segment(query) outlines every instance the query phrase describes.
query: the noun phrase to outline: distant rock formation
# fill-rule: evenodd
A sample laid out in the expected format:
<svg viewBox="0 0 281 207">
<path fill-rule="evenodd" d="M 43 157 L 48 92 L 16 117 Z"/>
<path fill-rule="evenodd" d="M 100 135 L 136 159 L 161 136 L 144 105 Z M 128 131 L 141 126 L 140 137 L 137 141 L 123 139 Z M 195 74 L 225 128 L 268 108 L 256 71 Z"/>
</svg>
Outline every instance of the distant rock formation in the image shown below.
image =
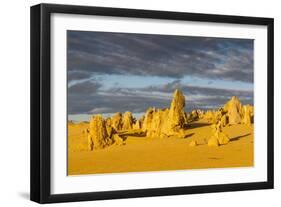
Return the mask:
<svg viewBox="0 0 281 207">
<path fill-rule="evenodd" d="M 224 105 L 223 110 L 224 115 L 221 117 L 222 126 L 226 126 L 228 124 L 232 125 L 239 124 L 244 124 L 250 126 L 253 121 L 253 115 L 254 117 L 253 110 L 253 106 L 249 105 L 245 105 L 243 106 L 240 101 L 236 96 L 234 96 Z"/>
<path fill-rule="evenodd" d="M 169 111 L 168 109 L 162 110 L 163 109 L 158 109 L 153 111 L 152 124 L 151 122 L 150 128 L 147 132 L 147 136 L 152 137 L 158 137 L 162 138 L 166 136 L 166 134 L 164 134 L 164 130 L 166 119 L 167 115 L 168 116 Z"/>
<path fill-rule="evenodd" d="M 71 120 L 70 120 L 66 123 L 68 123 L 68 126 L 73 126 L 74 124 L 75 123 Z"/>
<path fill-rule="evenodd" d="M 199 118 L 199 119 L 203 119 L 205 114 L 205 112 L 201 110 L 197 110 L 197 111 Z"/>
<path fill-rule="evenodd" d="M 215 115 L 214 116 L 214 111 L 212 111 L 208 110 L 208 112 L 207 110 L 204 116 L 204 118 L 207 122 L 211 123 L 214 123 Z"/>
<path fill-rule="evenodd" d="M 105 121 L 103 120 L 102 115 L 95 115 L 97 116 L 93 116 L 90 122 L 90 129 L 88 137 L 88 141 L 89 149 L 93 150 L 94 149 L 99 149 L 103 148 L 112 144 L 112 141 L 109 136 Z"/>
<path fill-rule="evenodd" d="M 115 132 L 112 136 L 112 138 L 114 142 L 115 145 L 125 145 L 125 141 L 116 133 Z"/>
<path fill-rule="evenodd" d="M 252 122 L 253 116 L 253 107 L 249 105 L 244 105 L 243 108 L 243 121 L 242 119 L 243 124 L 250 126 Z"/>
<path fill-rule="evenodd" d="M 213 124 L 217 124 L 220 120 L 222 128 L 228 125 L 244 124 L 248 125 L 252 125 L 250 124 L 253 123 L 253 106 L 247 105 L 243 106 L 240 101 L 236 96 L 233 96 L 223 107 L 216 111 L 217 110 L 211 110 L 213 111 L 208 110 L 205 114 L 204 112 L 202 117 L 208 122 Z"/>
<path fill-rule="evenodd" d="M 235 96 L 233 96 L 230 101 L 227 102 L 224 106 L 224 110 L 227 114 L 228 118 L 228 122 L 230 125 L 239 124 L 242 122 L 243 110 L 242 105 L 238 98 Z"/>
<path fill-rule="evenodd" d="M 219 121 L 220 121 L 223 116 L 223 114 L 224 114 L 222 109 L 220 109 L 217 111 L 213 110 L 213 111 L 208 110 L 203 116 L 203 117 L 206 121 L 210 123 L 215 124 Z"/>
<path fill-rule="evenodd" d="M 185 98 L 184 96 L 180 90 L 176 89 L 173 95 L 173 99 L 171 103 L 170 108 L 167 112 L 168 112 L 168 116 L 165 115 L 164 122 L 162 129 L 162 133 L 166 136 L 170 136 L 177 135 L 184 138 L 184 134 L 183 130 L 186 126 L 187 122 L 187 118 L 186 114 L 184 110 L 185 104 Z"/>
<path fill-rule="evenodd" d="M 110 139 L 115 132 L 116 134 L 116 130 L 112 127 L 111 121 L 111 118 L 106 118 L 105 122 L 107 134 L 107 135 Z"/>
<path fill-rule="evenodd" d="M 131 112 L 127 111 L 126 113 L 125 111 L 122 121 L 122 130 L 129 130 L 133 129 L 133 124 L 134 120 L 133 122 L 133 117 Z"/>
<path fill-rule="evenodd" d="M 201 118 L 202 118 L 202 112 L 199 110 L 193 110 L 189 113 L 186 113 L 186 117 L 188 122 L 196 121 L 197 120 Z"/>
<path fill-rule="evenodd" d="M 87 135 L 88 143 L 88 149 L 91 150 L 96 149 L 100 149 L 104 148 L 113 144 L 119 144 L 117 145 L 123 144 L 123 139 L 118 135 L 116 130 L 111 126 L 111 119 L 109 118 L 108 117 L 105 121 L 102 117 L 102 115 L 96 115 L 91 118 L 90 125 L 90 127 L 88 131 L 88 137 Z"/>
<path fill-rule="evenodd" d="M 169 108 L 163 109 L 148 108 L 144 115 L 139 119 L 134 118 L 131 112 L 127 111 L 123 115 L 119 112 L 116 113 L 111 117 L 104 120 L 101 115 L 97 115 L 92 118 L 89 125 L 89 129 L 86 128 L 84 133 L 88 135 L 88 147 L 90 150 L 103 148 L 113 144 L 125 144 L 122 138 L 124 131 L 136 130 L 135 133 L 142 133 L 149 137 L 163 138 L 172 136 L 184 138 L 185 136 L 186 128 L 188 131 L 188 123 L 202 120 L 212 124 L 213 130 L 212 134 L 208 142 L 208 146 L 217 146 L 227 144 L 229 140 L 228 136 L 222 131 L 222 127 L 229 125 L 240 124 L 251 125 L 253 122 L 254 111 L 253 106 L 247 105 L 242 105 L 238 98 L 234 96 L 221 108 L 217 110 L 209 110 L 205 112 L 201 110 L 194 110 L 189 113 L 185 113 L 185 97 L 181 91 L 177 89 L 174 91 L 172 100 Z M 192 141 L 189 146 L 196 146 L 198 142 Z M 73 123 L 69 122 L 70 127 Z"/>
<path fill-rule="evenodd" d="M 114 129 L 118 131 L 121 130 L 122 130 L 122 114 L 119 112 L 115 113 L 111 118 L 111 125 Z"/>
<path fill-rule="evenodd" d="M 228 123 L 228 118 L 226 114 L 222 115 L 220 122 L 221 121 L 222 128 L 223 127 L 225 127 Z"/>
<path fill-rule="evenodd" d="M 148 108 L 145 114 L 145 115 L 142 128 L 143 131 L 150 131 L 151 129 L 153 119 L 154 109 L 150 108 Z"/>
<path fill-rule="evenodd" d="M 150 108 L 146 111 L 142 126 L 142 131 L 146 131 L 146 135 L 149 137 L 157 137 L 162 138 L 171 136 L 176 135 L 184 136 L 183 130 L 187 123 L 187 118 L 186 114 L 184 110 L 185 104 L 185 98 L 181 91 L 177 90 L 175 90 L 171 104 L 169 109 L 160 109 Z"/>
<path fill-rule="evenodd" d="M 199 114 L 197 110 L 192 110 L 191 114 L 193 119 L 194 120 L 198 120 L 199 118 Z"/>
<path fill-rule="evenodd" d="M 173 99 L 171 104 L 168 116 L 168 119 L 167 126 L 169 126 L 169 130 L 174 130 L 174 131 L 182 128 L 186 125 L 187 121 L 187 118 L 184 110 L 185 104 L 185 98 L 181 91 L 177 89 L 176 89 L 173 95 Z"/>
<path fill-rule="evenodd" d="M 136 121 L 133 125 L 133 129 L 136 130 L 140 130 L 142 128 L 141 123 L 141 121 L 140 120 L 136 120 Z"/>
</svg>

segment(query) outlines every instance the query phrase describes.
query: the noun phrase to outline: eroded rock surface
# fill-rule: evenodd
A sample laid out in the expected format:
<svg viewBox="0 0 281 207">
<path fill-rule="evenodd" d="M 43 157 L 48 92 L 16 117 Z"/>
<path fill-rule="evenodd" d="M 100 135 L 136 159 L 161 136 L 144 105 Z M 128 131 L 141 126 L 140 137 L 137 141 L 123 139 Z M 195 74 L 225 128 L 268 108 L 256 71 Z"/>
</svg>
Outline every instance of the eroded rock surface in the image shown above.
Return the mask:
<svg viewBox="0 0 281 207">
<path fill-rule="evenodd" d="M 114 129 L 118 131 L 121 130 L 122 130 L 122 114 L 119 112 L 115 113 L 111 118 L 111 124 Z"/>
<path fill-rule="evenodd" d="M 90 122 L 90 126 L 88 138 L 89 149 L 93 150 L 94 149 L 101 149 L 112 144 L 113 142 L 113 140 L 111 139 L 109 134 L 108 131 L 105 120 L 102 117 L 102 115 L 95 115 L 97 116 L 93 116 Z"/>
<path fill-rule="evenodd" d="M 168 115 L 168 119 L 167 126 L 169 126 L 170 130 L 176 130 L 182 128 L 184 128 L 187 122 L 187 120 L 186 115 L 184 110 L 185 104 L 185 98 L 181 91 L 177 89 L 174 93 L 173 98 L 169 111 Z"/>
<path fill-rule="evenodd" d="M 253 114 L 253 108 L 249 105 L 244 105 L 243 108 L 243 124 L 250 126 L 252 124 Z"/>
<path fill-rule="evenodd" d="M 133 117 L 131 112 L 128 111 L 124 113 L 122 121 L 122 130 L 129 130 L 133 129 L 133 124 L 134 122 Z"/>
<path fill-rule="evenodd" d="M 243 114 L 243 110 L 242 105 L 238 98 L 235 96 L 233 96 L 230 101 L 227 102 L 224 107 L 224 111 L 226 112 L 228 117 L 228 121 L 230 125 L 239 124 L 241 123 Z"/>
<path fill-rule="evenodd" d="M 216 146 L 228 144 L 230 140 L 228 136 L 223 132 L 222 131 L 222 124 L 220 120 L 217 124 L 212 125 L 212 130 L 213 134 L 209 140 L 208 142 L 208 146 Z"/>
<path fill-rule="evenodd" d="M 208 146 L 218 146 L 227 144 L 230 140 L 228 136 L 222 131 L 222 127 L 225 127 L 229 125 L 240 124 L 245 124 L 250 126 L 253 121 L 254 111 L 253 106 L 247 105 L 243 106 L 237 97 L 233 96 L 223 107 L 216 110 L 210 110 L 205 112 L 201 110 L 194 110 L 189 113 L 185 113 L 185 97 L 181 91 L 177 89 L 175 91 L 169 108 L 164 109 L 148 108 L 145 114 L 139 119 L 134 118 L 131 112 L 127 111 L 123 115 L 119 112 L 116 113 L 111 117 L 104 120 L 101 115 L 97 115 L 92 118 L 89 129 L 87 133 L 88 145 L 88 150 L 99 149 L 111 145 L 114 143 L 118 145 L 124 144 L 122 136 L 126 136 L 121 133 L 142 133 L 147 137 L 158 138 L 175 137 L 184 138 L 189 134 L 185 134 L 188 130 L 188 124 L 194 122 L 201 121 L 211 123 L 213 128 L 212 133 L 208 141 Z M 191 141 L 190 146 L 197 145 L 197 141 Z"/>
<path fill-rule="evenodd" d="M 96 115 L 91 118 L 89 130 L 87 132 L 88 150 L 101 149 L 102 149 L 113 144 L 115 144 L 119 145 L 124 144 L 124 143 L 123 139 L 119 136 L 116 130 L 112 125 L 112 119 L 108 117 L 105 121 L 102 116 L 103 115 Z"/>
</svg>

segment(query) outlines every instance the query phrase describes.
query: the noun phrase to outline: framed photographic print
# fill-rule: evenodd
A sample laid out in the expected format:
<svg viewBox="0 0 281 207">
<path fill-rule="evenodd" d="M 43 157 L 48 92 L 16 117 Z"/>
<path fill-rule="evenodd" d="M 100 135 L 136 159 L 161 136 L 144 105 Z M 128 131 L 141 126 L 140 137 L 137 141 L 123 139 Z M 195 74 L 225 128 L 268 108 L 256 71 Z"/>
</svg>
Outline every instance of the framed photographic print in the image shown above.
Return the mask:
<svg viewBox="0 0 281 207">
<path fill-rule="evenodd" d="M 273 19 L 269 18 L 234 16 L 126 9 L 46 4 L 42 4 L 31 7 L 31 200 L 42 203 L 111 199 L 246 190 L 273 188 Z"/>
</svg>

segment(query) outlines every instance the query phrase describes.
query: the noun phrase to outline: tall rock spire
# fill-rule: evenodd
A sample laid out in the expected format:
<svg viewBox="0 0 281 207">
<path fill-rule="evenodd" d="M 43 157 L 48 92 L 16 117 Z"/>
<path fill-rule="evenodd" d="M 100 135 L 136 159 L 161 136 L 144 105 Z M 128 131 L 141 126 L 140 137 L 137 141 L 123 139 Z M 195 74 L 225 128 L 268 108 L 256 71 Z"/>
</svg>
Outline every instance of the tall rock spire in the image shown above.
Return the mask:
<svg viewBox="0 0 281 207">
<path fill-rule="evenodd" d="M 176 89 L 173 95 L 173 99 L 171 103 L 169 112 L 168 117 L 170 123 L 170 127 L 171 129 L 178 128 L 183 128 L 187 121 L 186 115 L 184 110 L 185 104 L 185 97 L 180 90 Z"/>
<path fill-rule="evenodd" d="M 229 124 L 240 124 L 242 120 L 243 110 L 242 105 L 239 99 L 235 96 L 233 96 L 225 105 L 223 110 L 227 112 Z"/>
</svg>

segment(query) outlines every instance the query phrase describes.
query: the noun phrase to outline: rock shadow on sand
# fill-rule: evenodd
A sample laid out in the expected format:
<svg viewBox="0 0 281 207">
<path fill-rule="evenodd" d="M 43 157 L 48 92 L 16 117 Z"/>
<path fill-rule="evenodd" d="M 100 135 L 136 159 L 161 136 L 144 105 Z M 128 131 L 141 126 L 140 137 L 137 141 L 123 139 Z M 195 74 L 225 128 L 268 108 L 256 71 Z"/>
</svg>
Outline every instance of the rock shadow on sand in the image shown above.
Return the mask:
<svg viewBox="0 0 281 207">
<path fill-rule="evenodd" d="M 185 139 L 192 137 L 195 133 L 189 133 L 191 134 L 187 134 L 184 136 L 184 140 Z"/>
<path fill-rule="evenodd" d="M 212 125 L 209 123 L 189 123 L 187 127 L 187 129 L 193 129 L 203 127 Z"/>
<path fill-rule="evenodd" d="M 122 131 L 124 132 L 120 132 L 119 135 L 119 136 L 123 138 L 123 140 L 125 140 L 130 136 L 143 138 L 146 137 L 146 132 L 137 131 L 139 132 Z"/>
<path fill-rule="evenodd" d="M 241 140 L 240 139 L 245 137 L 251 135 L 251 133 L 247 133 L 247 134 L 242 135 L 231 138 L 230 137 L 230 142 L 237 141 Z"/>
</svg>

